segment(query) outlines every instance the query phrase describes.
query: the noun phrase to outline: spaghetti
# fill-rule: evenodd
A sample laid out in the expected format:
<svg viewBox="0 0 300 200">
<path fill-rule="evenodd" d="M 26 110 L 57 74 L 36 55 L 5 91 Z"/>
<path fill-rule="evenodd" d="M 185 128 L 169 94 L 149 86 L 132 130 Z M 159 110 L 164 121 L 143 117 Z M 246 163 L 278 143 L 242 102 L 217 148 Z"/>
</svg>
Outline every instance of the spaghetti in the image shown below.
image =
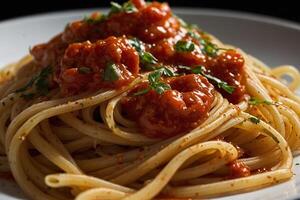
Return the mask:
<svg viewBox="0 0 300 200">
<path fill-rule="evenodd" d="M 73 199 L 80 200 L 111 199 L 138 200 L 157 199 L 206 198 L 254 190 L 288 180 L 292 177 L 292 153 L 296 153 L 300 145 L 300 98 L 294 93 L 299 86 L 300 74 L 293 66 L 280 66 L 273 69 L 239 49 L 222 43 L 211 35 L 205 33 L 195 26 L 187 24 L 173 14 L 166 3 L 146 3 L 141 0 L 133 0 L 122 5 L 112 3 L 111 11 L 106 15 L 95 13 L 83 19 L 69 24 L 64 31 L 47 43 L 35 46 L 31 51 L 31 55 L 1 70 L 0 107 L 0 172 L 11 171 L 17 183 L 31 199 L 46 200 L 62 200 Z M 290 81 L 285 81 L 284 76 L 289 76 Z"/>
</svg>

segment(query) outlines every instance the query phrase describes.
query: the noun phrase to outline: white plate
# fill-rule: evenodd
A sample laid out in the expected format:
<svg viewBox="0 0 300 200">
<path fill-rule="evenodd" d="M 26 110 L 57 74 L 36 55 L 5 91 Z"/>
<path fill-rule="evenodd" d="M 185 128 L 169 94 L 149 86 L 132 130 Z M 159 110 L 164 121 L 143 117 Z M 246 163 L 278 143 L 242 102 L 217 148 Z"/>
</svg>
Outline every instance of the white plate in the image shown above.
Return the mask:
<svg viewBox="0 0 300 200">
<path fill-rule="evenodd" d="M 293 23 L 271 18 L 240 13 L 236 13 L 225 11 L 190 9 L 179 8 L 174 10 L 177 14 L 182 17 L 188 22 L 197 24 L 204 30 L 213 34 L 226 43 L 235 45 L 256 56 L 269 64 L 274 66 L 284 64 L 290 64 L 300 67 L 300 26 Z M 28 48 L 32 45 L 46 41 L 63 29 L 67 23 L 73 20 L 78 19 L 91 12 L 91 10 L 81 10 L 38 15 L 10 20 L 0 23 L 0 66 L 15 61 L 28 53 Z M 295 175 L 290 181 L 267 188 L 255 191 L 221 198 L 218 200 L 238 200 L 236 199 L 257 200 L 261 199 L 268 200 L 296 199 L 300 197 L 300 175 L 300 166 L 294 164 L 294 171 Z M 16 184 L 0 179 L 0 200 L 7 200 L 26 199 Z M 297 157 L 294 163 L 300 163 L 300 157 Z"/>
</svg>

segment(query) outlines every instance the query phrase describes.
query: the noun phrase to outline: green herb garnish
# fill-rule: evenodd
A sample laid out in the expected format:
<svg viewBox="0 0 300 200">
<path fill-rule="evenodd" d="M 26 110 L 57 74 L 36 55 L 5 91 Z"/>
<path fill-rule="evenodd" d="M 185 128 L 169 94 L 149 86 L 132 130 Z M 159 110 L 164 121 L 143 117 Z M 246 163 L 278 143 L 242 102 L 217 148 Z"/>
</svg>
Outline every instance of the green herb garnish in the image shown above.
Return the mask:
<svg viewBox="0 0 300 200">
<path fill-rule="evenodd" d="M 253 116 L 248 119 L 252 122 L 252 123 L 257 124 L 260 122 L 260 119 L 256 117 Z"/>
<path fill-rule="evenodd" d="M 272 105 L 275 103 L 271 102 L 272 101 L 258 99 L 254 97 L 251 97 L 248 103 L 251 105 L 258 105 L 261 104 Z"/>
<path fill-rule="evenodd" d="M 39 74 L 31 79 L 25 86 L 15 91 L 17 93 L 25 92 L 28 89 L 33 86 L 35 86 L 35 87 L 37 94 L 42 95 L 47 95 L 49 91 L 49 82 L 48 78 L 50 74 L 51 75 L 53 71 L 51 67 L 45 67 L 47 68 L 43 68 Z M 35 94 L 33 93 L 24 93 L 20 96 L 26 99 L 28 99 L 32 98 Z"/>
<path fill-rule="evenodd" d="M 137 10 L 137 8 L 130 2 L 126 2 L 122 5 L 119 4 L 115 2 L 111 2 L 111 9 L 109 15 L 121 12 L 130 13 L 136 12 Z"/>
<path fill-rule="evenodd" d="M 79 73 L 82 74 L 88 74 L 92 72 L 92 70 L 90 68 L 86 67 L 79 67 L 78 70 Z"/>
<path fill-rule="evenodd" d="M 144 64 L 156 64 L 158 60 L 150 53 L 148 52 L 144 52 L 140 55 L 141 63 Z"/>
<path fill-rule="evenodd" d="M 235 89 L 234 86 L 232 86 L 228 85 L 228 83 L 217 78 L 209 74 L 206 74 L 205 71 L 205 67 L 203 66 L 199 66 L 197 67 L 196 67 L 192 69 L 191 70 L 192 73 L 196 74 L 200 74 L 205 77 L 209 80 L 213 82 L 213 83 L 217 85 L 217 87 L 222 89 L 226 91 L 227 93 L 231 94 L 233 93 Z"/>
<path fill-rule="evenodd" d="M 190 52 L 194 50 L 195 49 L 195 45 L 194 43 L 190 41 L 185 41 L 181 40 L 177 42 L 174 46 L 175 50 L 178 52 Z"/>
<path fill-rule="evenodd" d="M 129 44 L 135 48 L 139 55 L 140 61 L 142 65 L 143 68 L 147 70 L 153 70 L 157 69 L 157 66 L 154 65 L 156 65 L 158 61 L 151 53 L 144 51 L 144 49 L 142 45 L 141 41 L 136 38 L 133 38 L 128 40 Z"/>
<path fill-rule="evenodd" d="M 118 68 L 115 63 L 108 63 L 104 71 L 104 75 L 103 80 L 108 81 L 114 81 L 118 80 L 120 76 L 120 72 L 119 72 Z"/>
<path fill-rule="evenodd" d="M 102 15 L 96 16 L 98 17 L 86 16 L 84 17 L 83 21 L 87 23 L 87 24 L 91 24 L 91 25 L 100 23 L 107 19 L 107 18 L 106 16 L 101 14 Z"/>
<path fill-rule="evenodd" d="M 149 88 L 148 88 L 138 91 L 132 95 L 136 96 L 145 94 L 151 90 L 151 89 L 160 94 L 164 93 L 165 91 L 171 89 L 171 87 L 167 84 L 163 82 L 160 81 L 161 76 L 169 76 L 167 77 L 175 76 L 174 72 L 173 72 L 169 69 L 165 67 L 163 67 L 149 74 L 148 78 L 149 84 Z"/>
</svg>

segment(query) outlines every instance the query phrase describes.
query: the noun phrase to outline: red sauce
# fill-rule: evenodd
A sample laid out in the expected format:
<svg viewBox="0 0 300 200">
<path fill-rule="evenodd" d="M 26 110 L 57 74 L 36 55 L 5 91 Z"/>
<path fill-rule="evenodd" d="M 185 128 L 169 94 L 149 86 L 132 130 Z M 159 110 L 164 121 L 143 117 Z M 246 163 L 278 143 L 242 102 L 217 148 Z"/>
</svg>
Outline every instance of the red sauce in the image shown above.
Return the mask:
<svg viewBox="0 0 300 200">
<path fill-rule="evenodd" d="M 229 167 L 230 173 L 229 178 L 237 178 L 250 176 L 251 174 L 249 167 L 244 164 L 245 163 L 235 161 L 233 162 L 232 162 L 228 165 Z"/>
<path fill-rule="evenodd" d="M 63 94 L 75 94 L 81 91 L 103 88 L 118 88 L 131 82 L 138 73 L 139 71 L 139 59 L 138 54 L 134 48 L 129 45 L 124 37 L 117 38 L 115 37 L 108 37 L 107 39 L 98 41 L 94 43 L 90 43 L 89 41 L 82 43 L 74 43 L 68 46 L 66 50 L 63 58 L 61 61 L 61 65 L 60 72 L 58 72 L 58 80 Z M 108 64 L 113 63 L 117 66 L 120 77 L 115 81 L 104 81 L 102 77 L 104 76 L 104 71 Z M 80 73 L 80 67 L 88 67 L 91 71 L 88 73 Z"/>
<path fill-rule="evenodd" d="M 202 120 L 206 118 L 214 98 L 213 91 L 213 87 L 207 80 L 207 79 L 199 75 L 190 74 L 183 76 L 171 78 L 165 81 L 170 84 L 172 89 L 166 91 L 160 95 L 152 90 L 144 95 L 136 96 L 132 96 L 131 94 L 122 100 L 122 110 L 128 117 L 138 122 L 139 126 L 147 136 L 164 138 L 188 131 L 189 130 L 196 127 Z M 148 87 L 148 83 L 143 83 L 133 90 L 132 94 L 144 88 Z"/>
<path fill-rule="evenodd" d="M 63 32 L 47 43 L 38 45 L 32 48 L 31 53 L 35 59 L 36 63 L 43 67 L 51 65 L 54 69 L 53 82 L 59 86 L 63 96 L 73 95 L 86 91 L 92 91 L 104 89 L 116 89 L 127 85 L 143 71 L 138 52 L 129 44 L 128 39 L 135 37 L 141 41 L 144 50 L 153 54 L 158 60 L 157 66 L 167 66 L 180 73 L 179 65 L 188 66 L 192 68 L 203 65 L 208 73 L 224 81 L 235 88 L 232 95 L 214 85 L 215 89 L 222 93 L 231 103 L 239 103 L 243 98 L 245 93 L 244 78 L 244 59 L 239 53 L 233 50 L 222 50 L 214 57 L 203 52 L 204 44 L 198 39 L 192 36 L 191 32 L 197 34 L 200 38 L 210 41 L 209 37 L 197 29 L 187 30 L 172 13 L 168 3 L 151 2 L 146 4 L 144 0 L 130 0 L 138 10 L 130 13 L 122 12 L 109 14 L 106 19 L 98 23 L 89 23 L 85 20 L 80 20 L 68 24 Z M 152 91 L 139 97 L 128 96 L 122 103 L 124 112 L 132 119 L 136 120 L 145 134 L 154 137 L 167 137 L 190 130 L 198 125 L 205 119 L 213 101 L 213 88 L 204 77 L 197 75 L 185 75 L 183 76 L 161 80 L 170 84 L 172 89 L 160 95 Z M 119 74 L 118 80 L 104 81 L 104 70 L 112 61 L 115 65 Z M 196 47 L 190 51 L 176 51 L 175 44 L 179 41 L 192 41 Z M 80 67 L 88 68 L 91 73 L 80 73 Z M 89 17 L 96 20 L 102 14 L 94 13 Z M 147 87 L 147 82 L 137 86 L 135 90 Z"/>
</svg>

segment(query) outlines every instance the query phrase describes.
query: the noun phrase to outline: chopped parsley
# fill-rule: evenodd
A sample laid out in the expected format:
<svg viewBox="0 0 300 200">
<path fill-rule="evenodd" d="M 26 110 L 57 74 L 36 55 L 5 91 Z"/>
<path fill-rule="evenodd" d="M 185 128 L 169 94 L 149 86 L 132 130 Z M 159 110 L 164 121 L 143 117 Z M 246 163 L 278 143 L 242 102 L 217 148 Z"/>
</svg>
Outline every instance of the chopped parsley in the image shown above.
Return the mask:
<svg viewBox="0 0 300 200">
<path fill-rule="evenodd" d="M 220 49 L 217 47 L 218 46 L 212 43 L 207 40 L 203 39 L 201 39 L 200 42 L 203 46 L 202 50 L 201 48 L 203 54 L 213 57 L 215 57 Z"/>
<path fill-rule="evenodd" d="M 147 70 L 153 70 L 157 69 L 157 67 L 156 65 L 158 61 L 157 58 L 156 58 L 149 52 L 144 51 L 143 45 L 142 45 L 141 41 L 136 38 L 133 38 L 128 40 L 129 44 L 135 48 L 139 55 L 140 61 L 142 65 L 143 68 Z"/>
<path fill-rule="evenodd" d="M 204 54 L 211 57 L 215 57 L 221 49 L 222 50 L 229 50 L 224 48 L 220 48 L 215 44 L 206 39 L 201 38 L 201 36 L 197 33 L 190 30 L 187 34 L 193 38 L 199 41 L 202 46 L 203 46 L 201 50 L 203 54 Z"/>
<path fill-rule="evenodd" d="M 148 88 L 141 90 L 140 90 L 133 94 L 135 96 L 146 94 L 148 92 L 152 89 L 153 90 L 159 94 L 161 94 L 165 92 L 166 90 L 170 90 L 171 89 L 170 85 L 160 81 L 161 76 L 169 76 L 167 77 L 175 76 L 174 72 L 173 72 L 169 69 L 165 67 L 163 67 L 149 74 L 148 78 L 149 84 L 149 88 Z"/>
<path fill-rule="evenodd" d="M 156 64 L 158 60 L 150 53 L 148 52 L 142 52 L 140 56 L 142 64 Z"/>
<path fill-rule="evenodd" d="M 260 119 L 256 117 L 253 116 L 248 119 L 253 123 L 256 124 L 260 123 Z"/>
<path fill-rule="evenodd" d="M 211 81 L 215 84 L 216 84 L 218 88 L 225 90 L 227 93 L 231 94 L 233 93 L 235 89 L 234 86 L 232 86 L 228 85 L 228 83 L 217 78 L 209 74 L 206 74 L 205 71 L 205 67 L 203 66 L 200 66 L 196 67 L 192 69 L 191 70 L 192 73 L 196 74 L 200 74 L 205 77 L 210 81 Z"/>
<path fill-rule="evenodd" d="M 275 104 L 272 102 L 267 100 L 263 100 L 255 98 L 256 97 L 251 97 L 249 101 L 247 102 L 251 105 L 259 105 L 260 104 L 271 105 Z"/>
<path fill-rule="evenodd" d="M 115 81 L 119 79 L 120 75 L 120 73 L 115 63 L 108 63 L 104 71 L 104 73 L 103 80 L 108 81 Z"/>
<path fill-rule="evenodd" d="M 130 2 L 126 2 L 122 5 L 119 4 L 115 2 L 111 2 L 111 9 L 109 15 L 122 12 L 128 13 L 132 13 L 137 11 L 137 8 Z"/>
<path fill-rule="evenodd" d="M 93 25 L 93 24 L 97 24 L 102 22 L 108 18 L 104 15 L 101 14 L 95 17 L 89 16 L 85 16 L 83 20 L 85 23 Z"/>
<path fill-rule="evenodd" d="M 25 99 L 29 99 L 33 98 L 36 94 L 39 95 L 47 95 L 49 91 L 49 81 L 48 79 L 50 75 L 51 75 L 53 71 L 51 67 L 45 67 L 47 68 L 43 68 L 39 74 L 31 79 L 25 86 L 15 91 L 17 93 L 25 92 L 27 90 L 33 86 L 35 87 L 36 93 L 22 93 L 21 96 L 22 97 Z"/>
<path fill-rule="evenodd" d="M 194 50 L 195 49 L 195 45 L 194 43 L 190 41 L 185 41 L 181 40 L 177 42 L 174 46 L 175 50 L 178 52 L 190 52 Z"/>
<path fill-rule="evenodd" d="M 92 72 L 92 70 L 90 68 L 86 67 L 79 67 L 78 70 L 79 73 L 82 74 L 88 74 Z"/>
</svg>

